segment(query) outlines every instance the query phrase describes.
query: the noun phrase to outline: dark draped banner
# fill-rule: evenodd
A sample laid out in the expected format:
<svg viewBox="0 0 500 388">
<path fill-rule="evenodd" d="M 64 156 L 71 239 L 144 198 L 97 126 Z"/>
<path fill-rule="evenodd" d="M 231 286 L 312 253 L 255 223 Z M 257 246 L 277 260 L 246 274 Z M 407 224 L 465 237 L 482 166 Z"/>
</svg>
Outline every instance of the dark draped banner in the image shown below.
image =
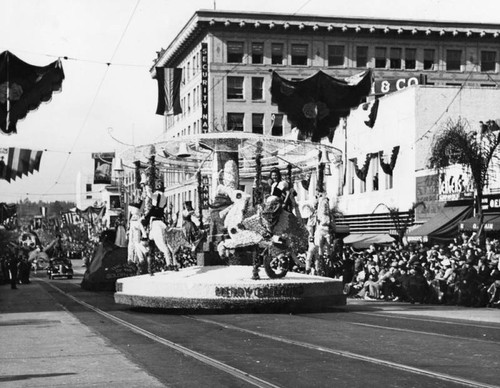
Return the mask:
<svg viewBox="0 0 500 388">
<path fill-rule="evenodd" d="M 273 72 L 271 89 L 272 103 L 277 104 L 279 111 L 285 113 L 292 126 L 297 128 L 302 139 L 311 138 L 312 141 L 318 141 L 326 137 L 331 141 L 341 118 L 347 117 L 350 113 L 351 108 L 358 106 L 369 93 L 372 85 L 372 74 L 371 69 L 345 80 L 334 78 L 321 71 L 303 80 L 297 81 L 288 80 Z"/>
<path fill-rule="evenodd" d="M 5 51 L 0 54 L 0 131 L 6 134 L 12 134 L 17 132 L 16 125 L 18 120 L 25 118 L 29 111 L 37 109 L 42 102 L 46 102 L 51 99 L 53 92 L 61 90 L 64 77 L 64 73 L 60 59 L 43 67 L 31 65 L 23 61 L 8 51 Z"/>
</svg>

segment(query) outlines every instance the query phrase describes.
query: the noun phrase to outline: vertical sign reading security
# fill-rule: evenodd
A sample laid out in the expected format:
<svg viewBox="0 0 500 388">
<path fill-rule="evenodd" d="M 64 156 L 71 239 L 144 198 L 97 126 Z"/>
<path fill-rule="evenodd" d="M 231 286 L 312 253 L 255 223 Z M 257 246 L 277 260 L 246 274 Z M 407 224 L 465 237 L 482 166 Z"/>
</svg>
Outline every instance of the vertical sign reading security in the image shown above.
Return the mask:
<svg viewBox="0 0 500 388">
<path fill-rule="evenodd" d="M 209 129 L 208 106 L 208 47 L 207 43 L 201 43 L 201 98 L 202 110 L 201 127 L 202 133 L 207 133 Z"/>
</svg>

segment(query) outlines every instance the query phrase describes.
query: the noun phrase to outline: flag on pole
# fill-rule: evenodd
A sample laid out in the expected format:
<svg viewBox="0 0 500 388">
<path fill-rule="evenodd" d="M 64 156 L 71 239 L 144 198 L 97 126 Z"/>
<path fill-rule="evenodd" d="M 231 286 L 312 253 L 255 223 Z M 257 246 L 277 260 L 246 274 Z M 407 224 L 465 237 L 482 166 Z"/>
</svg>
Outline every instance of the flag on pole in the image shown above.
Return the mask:
<svg viewBox="0 0 500 388">
<path fill-rule="evenodd" d="M 14 180 L 19 177 L 32 173 L 39 170 L 42 155 L 43 151 L 24 149 L 12 147 L 10 148 L 0 148 L 0 178 L 9 181 Z"/>
<path fill-rule="evenodd" d="M 156 67 L 156 76 L 158 83 L 158 101 L 156 114 L 161 115 L 176 115 L 182 113 L 182 108 L 180 102 L 180 87 L 182 79 L 182 68 L 176 68 Z"/>
<path fill-rule="evenodd" d="M 47 102 L 51 99 L 53 92 L 61 90 L 64 77 L 61 60 L 59 59 L 46 66 L 41 67 L 32 65 L 23 61 L 8 51 L 5 51 L 0 54 L 0 133 L 7 134 L 12 134 L 17 132 L 16 124 L 18 120 L 25 118 L 29 111 L 37 109 L 42 102 Z"/>
</svg>

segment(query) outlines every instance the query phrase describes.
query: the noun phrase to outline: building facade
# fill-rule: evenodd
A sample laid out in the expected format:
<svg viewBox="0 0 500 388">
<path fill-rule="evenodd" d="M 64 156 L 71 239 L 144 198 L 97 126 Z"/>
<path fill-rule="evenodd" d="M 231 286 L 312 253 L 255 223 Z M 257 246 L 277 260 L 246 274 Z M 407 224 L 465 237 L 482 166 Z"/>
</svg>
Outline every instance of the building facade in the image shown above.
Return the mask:
<svg viewBox="0 0 500 388">
<path fill-rule="evenodd" d="M 363 112 L 353 112 L 348 120 L 338 128 L 334 140 L 335 147 L 345 151 L 343 163 L 332 177 L 327 179 L 328 192 L 346 216 L 362 215 L 354 223 L 360 233 L 368 229 L 383 233 L 390 233 L 391 221 L 386 207 L 397 208 L 403 218 L 413 219 L 411 208 L 417 200 L 417 175 L 423 175 L 433 131 L 437 129 L 451 100 L 459 107 L 446 113 L 467 114 L 471 123 L 496 117 L 493 99 L 498 93 L 499 71 L 500 25 L 404 20 L 345 18 L 323 16 L 204 11 L 196 12 L 167 48 L 159 51 L 151 72 L 152 77 L 156 77 L 156 67 L 181 68 L 183 76 L 180 89 L 181 115 L 165 115 L 164 139 L 210 132 L 240 131 L 279 137 L 289 136 L 292 130 L 284 115 L 271 104 L 270 86 L 272 70 L 291 80 L 303 79 L 321 70 L 337 78 L 346 78 L 371 67 L 375 78 L 370 99 L 388 94 L 380 100 L 380 114 L 374 128 L 366 131 L 356 120 Z M 166 186 L 177 210 L 185 199 L 196 200 L 196 184 L 189 185 L 177 172 L 166 173 Z M 399 149 L 393 176 L 381 172 L 379 157 L 387 161 L 397 145 Z M 378 179 L 357 180 L 351 154 L 358 158 L 359 164 L 368 163 L 366 173 Z M 367 152 L 378 155 L 366 162 Z M 378 220 L 372 221 L 374 213 L 380 215 Z"/>
</svg>

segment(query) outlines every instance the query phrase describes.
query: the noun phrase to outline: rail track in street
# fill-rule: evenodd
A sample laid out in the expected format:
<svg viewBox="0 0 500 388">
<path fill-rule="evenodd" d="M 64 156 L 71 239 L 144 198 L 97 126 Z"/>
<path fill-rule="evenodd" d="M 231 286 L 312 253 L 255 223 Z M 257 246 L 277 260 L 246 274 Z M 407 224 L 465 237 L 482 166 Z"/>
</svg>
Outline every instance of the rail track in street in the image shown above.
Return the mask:
<svg viewBox="0 0 500 388">
<path fill-rule="evenodd" d="M 445 386 L 498 387 L 500 380 L 500 325 L 404 314 L 405 306 L 384 305 L 386 309 L 369 310 L 348 308 L 313 314 L 210 314 L 174 313 L 164 314 L 153 311 L 139 311 L 114 304 L 112 294 L 83 291 L 77 284 L 78 280 L 54 281 L 38 278 L 49 290 L 58 303 L 94 330 L 99 332 L 141 366 L 169 386 L 185 386 L 180 381 L 187 376 L 196 380 L 220 386 L 294 387 L 309 386 L 358 386 L 365 385 L 390 387 L 411 386 L 441 387 Z"/>
</svg>

